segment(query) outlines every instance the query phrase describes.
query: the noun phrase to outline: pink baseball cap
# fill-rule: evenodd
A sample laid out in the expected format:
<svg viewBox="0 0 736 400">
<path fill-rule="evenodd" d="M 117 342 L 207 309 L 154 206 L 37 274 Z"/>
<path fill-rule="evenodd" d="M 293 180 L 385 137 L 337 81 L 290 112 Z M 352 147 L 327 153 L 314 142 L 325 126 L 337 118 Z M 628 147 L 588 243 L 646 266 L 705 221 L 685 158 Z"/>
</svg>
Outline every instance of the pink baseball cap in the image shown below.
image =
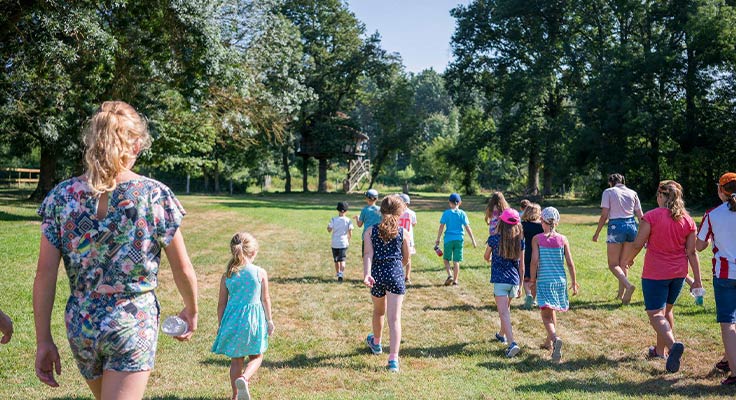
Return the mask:
<svg viewBox="0 0 736 400">
<path fill-rule="evenodd" d="M 501 213 L 500 218 L 502 221 L 510 225 L 516 225 L 520 223 L 520 217 L 518 211 L 512 208 L 507 208 Z"/>
</svg>

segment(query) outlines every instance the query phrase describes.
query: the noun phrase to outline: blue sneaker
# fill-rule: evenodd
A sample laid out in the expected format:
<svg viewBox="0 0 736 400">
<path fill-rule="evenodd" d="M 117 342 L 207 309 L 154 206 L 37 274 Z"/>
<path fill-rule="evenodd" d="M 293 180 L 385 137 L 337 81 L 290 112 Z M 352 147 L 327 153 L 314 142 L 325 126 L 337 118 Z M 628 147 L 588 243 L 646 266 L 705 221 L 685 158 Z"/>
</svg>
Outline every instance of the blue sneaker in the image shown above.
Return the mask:
<svg viewBox="0 0 736 400">
<path fill-rule="evenodd" d="M 387 366 L 387 370 L 390 372 L 399 372 L 399 360 L 397 359 L 393 359 L 395 360 L 389 360 Z"/>
<path fill-rule="evenodd" d="M 374 336 L 373 334 L 369 334 L 366 339 L 366 343 L 370 350 L 371 350 L 372 354 L 377 355 L 382 353 L 382 345 L 380 344 L 374 344 Z"/>
<path fill-rule="evenodd" d="M 505 352 L 505 354 L 507 358 L 511 358 L 515 356 L 520 352 L 520 347 L 515 343 L 517 342 L 512 342 Z"/>
<path fill-rule="evenodd" d="M 497 333 L 499 332 L 495 333 L 495 337 L 497 341 L 503 344 L 506 344 L 507 342 L 505 337 L 499 333 Z"/>
</svg>

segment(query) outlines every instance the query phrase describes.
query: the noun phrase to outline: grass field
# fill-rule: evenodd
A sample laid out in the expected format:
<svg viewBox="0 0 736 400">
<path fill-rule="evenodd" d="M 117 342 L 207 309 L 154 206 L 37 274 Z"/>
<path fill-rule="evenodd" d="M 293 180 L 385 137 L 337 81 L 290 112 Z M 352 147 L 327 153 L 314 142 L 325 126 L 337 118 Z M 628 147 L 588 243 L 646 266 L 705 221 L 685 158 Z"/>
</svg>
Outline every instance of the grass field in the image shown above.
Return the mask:
<svg viewBox="0 0 736 400">
<path fill-rule="evenodd" d="M 622 307 L 614 300 L 616 283 L 605 267 L 605 244 L 590 242 L 599 209 L 577 204 L 563 206 L 560 231 L 569 237 L 582 291 L 571 302 L 571 311 L 559 315 L 559 333 L 566 345 L 562 364 L 551 363 L 547 352 L 538 348 L 545 334 L 538 312 L 512 307 L 512 321 L 522 352 L 515 359 L 505 359 L 502 346 L 492 339 L 500 324 L 492 298 L 488 266 L 482 261 L 483 247 L 467 247 L 458 287 L 442 287 L 445 274 L 432 248 L 441 212 L 446 206 L 445 196 L 414 196 L 412 205 L 418 216 L 413 281 L 405 299 L 403 317 L 402 372 L 396 375 L 385 372 L 386 356 L 371 356 L 362 341 L 370 330 L 371 304 L 368 291 L 361 283 L 360 244 L 357 234 L 349 251 L 346 281 L 340 285 L 334 281 L 327 224 L 337 201 L 349 199 L 354 216 L 364 204 L 360 195 L 272 195 L 236 197 L 180 196 L 188 214 L 182 228 L 200 283 L 200 326 L 192 341 L 181 344 L 161 334 L 156 363 L 146 394 L 151 399 L 222 399 L 230 397 L 228 378 L 229 359 L 209 353 L 216 331 L 216 307 L 219 279 L 228 258 L 228 240 L 238 229 L 252 232 L 262 244 L 257 263 L 269 272 L 276 330 L 263 366 L 250 385 L 256 399 L 397 399 L 680 398 L 716 399 L 735 396 L 736 389 L 718 386 L 723 376 L 712 369 L 722 351 L 712 298 L 709 251 L 702 254 L 706 295 L 705 307 L 694 306 L 692 298 L 683 291 L 675 310 L 677 336 L 687 347 L 679 373 L 665 374 L 663 362 L 644 359 L 645 350 L 655 339 L 647 320 L 639 289 L 631 305 Z M 40 384 L 33 372 L 35 346 L 31 297 L 40 228 L 34 205 L 22 201 L 20 192 L 0 191 L 0 307 L 14 318 L 16 332 L 10 345 L 0 346 L 0 399 L 85 399 L 91 397 L 72 359 L 64 331 L 62 311 L 69 292 L 65 274 L 60 273 L 52 324 L 55 339 L 62 356 L 61 388 L 52 389 Z M 161 285 L 157 292 L 164 316 L 177 313 L 181 303 L 165 261 L 160 271 Z M 485 240 L 487 229 L 482 219 L 483 199 L 470 197 L 463 203 L 480 244 Z M 633 269 L 636 284 L 641 271 L 641 256 Z"/>
</svg>

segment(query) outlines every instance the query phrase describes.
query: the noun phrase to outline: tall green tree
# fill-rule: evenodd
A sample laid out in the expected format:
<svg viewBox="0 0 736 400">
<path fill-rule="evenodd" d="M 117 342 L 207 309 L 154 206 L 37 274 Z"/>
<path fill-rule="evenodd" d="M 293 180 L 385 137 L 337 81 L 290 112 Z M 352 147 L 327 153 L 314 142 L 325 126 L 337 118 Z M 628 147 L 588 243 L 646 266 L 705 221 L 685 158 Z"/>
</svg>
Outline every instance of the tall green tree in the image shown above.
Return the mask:
<svg viewBox="0 0 736 400">
<path fill-rule="evenodd" d="M 376 34 L 365 36 L 364 26 L 341 0 L 286 0 L 281 12 L 299 29 L 304 55 L 305 85 L 314 92 L 315 98 L 302 104 L 298 119 L 293 128 L 299 138 L 300 154 L 303 158 L 303 190 L 308 192 L 307 179 L 307 159 L 314 156 L 319 162 L 319 191 L 326 191 L 326 171 L 329 159 L 344 157 L 343 149 L 354 142 L 353 133 L 348 129 L 333 129 L 339 112 L 348 113 L 354 108 L 362 77 L 373 76 L 384 73 L 387 55 L 380 45 L 380 37 Z"/>
<path fill-rule="evenodd" d="M 505 149 L 518 159 L 525 159 L 527 163 L 527 194 L 538 194 L 540 173 L 543 164 L 551 174 L 554 158 L 547 155 L 547 142 L 558 136 L 566 136 L 572 133 L 558 131 L 560 125 L 555 123 L 568 110 L 563 107 L 566 79 L 564 44 L 567 33 L 569 13 L 567 1 L 477 0 L 465 6 L 461 5 L 450 11 L 457 24 L 452 39 L 454 59 L 447 71 L 451 91 L 459 104 L 468 104 L 474 99 L 467 97 L 477 91 L 484 99 L 487 110 L 497 122 L 497 135 L 501 136 Z"/>
</svg>

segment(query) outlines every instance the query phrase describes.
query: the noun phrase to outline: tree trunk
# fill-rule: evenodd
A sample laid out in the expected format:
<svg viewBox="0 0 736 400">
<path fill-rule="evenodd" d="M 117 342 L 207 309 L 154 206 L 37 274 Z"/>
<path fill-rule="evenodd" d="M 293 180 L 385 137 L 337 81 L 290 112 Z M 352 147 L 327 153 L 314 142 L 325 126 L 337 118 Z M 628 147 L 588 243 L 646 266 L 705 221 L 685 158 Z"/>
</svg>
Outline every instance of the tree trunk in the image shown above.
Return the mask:
<svg viewBox="0 0 736 400">
<path fill-rule="evenodd" d="M 533 144 L 530 148 L 529 154 L 528 165 L 527 195 L 533 195 L 535 196 L 539 194 L 539 180 L 540 164 L 539 153 L 536 145 Z"/>
<path fill-rule="evenodd" d="M 547 166 L 551 164 L 546 163 L 542 171 L 543 175 L 543 196 L 552 196 L 552 181 L 553 175 L 551 169 Z"/>
<path fill-rule="evenodd" d="M 285 193 L 291 193 L 291 178 L 289 160 L 289 146 L 285 144 L 282 148 L 282 164 L 284 169 L 285 177 Z"/>
<path fill-rule="evenodd" d="M 302 182 L 303 192 L 305 193 L 309 192 L 308 183 L 308 165 L 309 157 L 303 155 L 302 160 L 303 158 L 302 169 Z"/>
<path fill-rule="evenodd" d="M 318 192 L 323 193 L 327 193 L 327 172 L 328 160 L 324 158 L 318 159 L 319 163 L 318 182 L 319 180 L 318 187 Z"/>
<path fill-rule="evenodd" d="M 203 165 L 202 169 L 204 181 L 204 189 L 205 193 L 208 193 L 209 191 L 209 177 L 207 169 Z"/>
<path fill-rule="evenodd" d="M 219 194 L 220 190 L 220 182 L 219 177 L 220 179 L 219 162 L 217 161 L 215 162 L 214 175 L 214 192 Z"/>
<path fill-rule="evenodd" d="M 40 164 L 40 168 L 39 181 L 36 188 L 29 198 L 32 200 L 41 202 L 50 190 L 54 187 L 56 179 L 57 160 L 55 152 L 47 145 L 41 145 Z"/>
</svg>

